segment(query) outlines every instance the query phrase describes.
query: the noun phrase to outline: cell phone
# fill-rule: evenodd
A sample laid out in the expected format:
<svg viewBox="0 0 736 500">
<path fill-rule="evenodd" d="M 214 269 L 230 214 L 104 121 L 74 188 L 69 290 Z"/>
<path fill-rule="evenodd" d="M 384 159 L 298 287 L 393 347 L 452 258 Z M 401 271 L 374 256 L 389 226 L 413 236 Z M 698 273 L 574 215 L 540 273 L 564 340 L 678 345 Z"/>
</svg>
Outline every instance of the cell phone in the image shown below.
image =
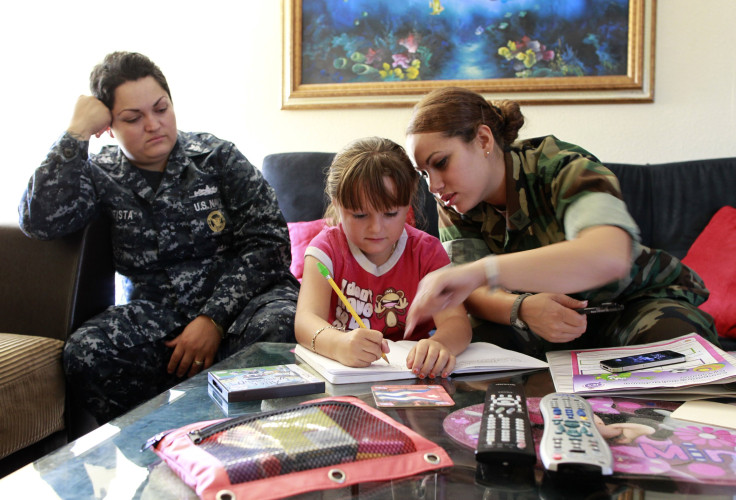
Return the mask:
<svg viewBox="0 0 736 500">
<path fill-rule="evenodd" d="M 624 306 L 621 304 L 610 302 L 605 302 L 597 306 L 593 306 L 579 309 L 576 309 L 577 312 L 583 314 L 594 314 L 603 313 L 618 312 L 623 310 Z"/>
<path fill-rule="evenodd" d="M 650 353 L 629 356 L 604 360 L 599 363 L 602 369 L 615 373 L 626 371 L 632 371 L 684 362 L 686 359 L 686 355 L 670 350 L 663 350 Z"/>
</svg>

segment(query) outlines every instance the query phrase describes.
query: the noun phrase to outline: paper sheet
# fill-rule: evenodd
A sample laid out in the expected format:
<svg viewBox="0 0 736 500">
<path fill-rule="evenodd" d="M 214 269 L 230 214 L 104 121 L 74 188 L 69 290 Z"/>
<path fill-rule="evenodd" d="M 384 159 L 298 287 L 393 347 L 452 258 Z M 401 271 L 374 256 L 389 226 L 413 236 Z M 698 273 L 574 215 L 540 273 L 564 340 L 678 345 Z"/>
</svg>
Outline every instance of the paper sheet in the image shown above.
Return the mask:
<svg viewBox="0 0 736 500">
<path fill-rule="evenodd" d="M 675 392 L 683 394 L 734 394 L 733 387 L 729 388 L 726 384 L 736 381 L 736 359 L 724 351 L 716 347 L 697 334 L 693 333 L 671 340 L 643 345 L 609 348 L 549 352 L 547 356 L 556 391 L 583 394 L 594 394 L 599 393 L 632 395 L 639 393 Z M 650 352 L 665 349 L 669 349 L 686 355 L 686 362 L 645 370 L 612 374 L 600 368 L 600 361 L 607 359 Z"/>
<path fill-rule="evenodd" d="M 673 412 L 672 417 L 677 419 L 728 428 L 732 429 L 736 429 L 736 406 L 727 404 L 710 401 L 688 401 Z"/>
</svg>

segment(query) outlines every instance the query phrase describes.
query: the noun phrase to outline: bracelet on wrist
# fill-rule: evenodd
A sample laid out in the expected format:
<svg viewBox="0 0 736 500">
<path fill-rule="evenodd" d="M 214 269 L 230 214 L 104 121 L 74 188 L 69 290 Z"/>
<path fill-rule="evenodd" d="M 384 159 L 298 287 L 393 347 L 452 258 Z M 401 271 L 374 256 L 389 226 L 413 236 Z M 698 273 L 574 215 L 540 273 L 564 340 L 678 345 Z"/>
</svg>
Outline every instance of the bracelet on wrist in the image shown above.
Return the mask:
<svg viewBox="0 0 736 500">
<path fill-rule="evenodd" d="M 313 335 L 312 339 L 311 340 L 311 350 L 316 353 L 316 348 L 315 343 L 318 336 L 320 334 L 325 330 L 329 329 L 333 329 L 339 331 L 345 332 L 346 330 L 343 328 L 331 325 L 327 325 L 318 329 Z"/>
<path fill-rule="evenodd" d="M 319 328 L 314 334 L 311 340 L 311 350 L 316 353 L 316 350 L 315 343 L 318 336 L 320 334 L 325 330 L 331 328 L 331 325 L 330 325 Z"/>
<path fill-rule="evenodd" d="M 489 288 L 490 292 L 493 292 L 499 288 L 500 288 L 499 281 L 499 273 L 497 260 L 496 256 L 492 255 L 484 258 L 484 262 L 486 275 L 487 285 Z"/>
<path fill-rule="evenodd" d="M 523 293 L 525 294 L 518 295 L 513 303 L 510 315 L 510 322 L 511 326 L 515 328 L 520 330 L 525 331 L 529 330 L 527 323 L 520 318 L 519 315 L 520 308 L 522 303 L 525 299 L 534 294 L 528 293 Z"/>
<path fill-rule="evenodd" d="M 219 334 L 221 339 L 224 339 L 225 336 L 223 327 L 217 323 L 212 317 L 209 318 L 217 330 Z"/>
</svg>

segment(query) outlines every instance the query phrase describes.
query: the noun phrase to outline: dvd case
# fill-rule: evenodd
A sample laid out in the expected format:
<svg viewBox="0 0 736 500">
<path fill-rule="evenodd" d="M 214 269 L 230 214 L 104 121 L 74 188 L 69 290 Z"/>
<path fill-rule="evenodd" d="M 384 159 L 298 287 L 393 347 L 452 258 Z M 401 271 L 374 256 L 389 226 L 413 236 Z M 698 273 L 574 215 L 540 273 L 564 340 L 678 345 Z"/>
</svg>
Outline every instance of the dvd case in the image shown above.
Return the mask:
<svg viewBox="0 0 736 500">
<path fill-rule="evenodd" d="M 208 382 L 211 388 L 227 403 L 284 397 L 325 392 L 325 381 L 294 364 L 277 365 L 212 371 L 208 372 Z"/>
</svg>

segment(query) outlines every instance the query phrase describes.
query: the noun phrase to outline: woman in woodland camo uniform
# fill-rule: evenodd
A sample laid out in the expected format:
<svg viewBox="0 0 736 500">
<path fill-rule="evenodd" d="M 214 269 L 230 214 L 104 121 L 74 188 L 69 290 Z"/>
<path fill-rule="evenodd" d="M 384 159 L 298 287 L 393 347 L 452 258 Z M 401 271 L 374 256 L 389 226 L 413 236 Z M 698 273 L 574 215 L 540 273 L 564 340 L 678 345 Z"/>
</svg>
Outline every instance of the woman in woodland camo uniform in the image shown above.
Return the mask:
<svg viewBox="0 0 736 500">
<path fill-rule="evenodd" d="M 510 101 L 488 102 L 480 95 L 465 89 L 449 87 L 430 92 L 415 106 L 407 131 L 407 148 L 439 203 L 440 237 L 455 267 L 437 271 L 426 276 L 408 317 L 408 328 L 442 308 L 463 303 L 478 322 L 474 337 L 540 357 L 548 350 L 640 344 L 663 340 L 695 332 L 717 344 L 717 336 L 712 318 L 696 307 L 707 299 L 708 292 L 699 276 L 668 253 L 641 245 L 639 231 L 623 200 L 617 178 L 591 154 L 580 147 L 549 136 L 516 142 L 524 120 L 517 103 Z M 586 315 L 575 310 L 612 301 L 625 306 L 620 312 Z"/>
</svg>

